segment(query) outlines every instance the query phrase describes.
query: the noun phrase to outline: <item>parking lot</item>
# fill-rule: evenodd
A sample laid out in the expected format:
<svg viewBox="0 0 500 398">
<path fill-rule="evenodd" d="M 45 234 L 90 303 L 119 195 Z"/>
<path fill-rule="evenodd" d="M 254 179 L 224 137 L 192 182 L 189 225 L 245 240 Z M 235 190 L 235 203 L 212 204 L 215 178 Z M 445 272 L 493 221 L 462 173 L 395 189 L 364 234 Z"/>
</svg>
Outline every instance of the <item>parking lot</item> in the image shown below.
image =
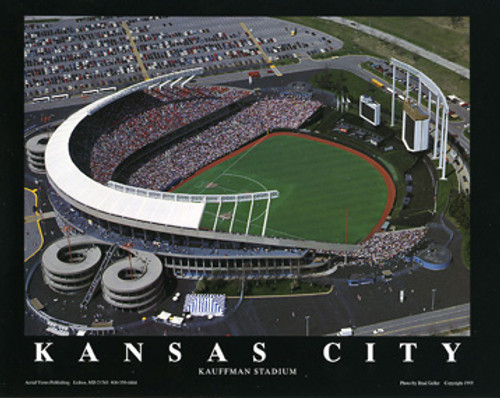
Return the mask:
<svg viewBox="0 0 500 398">
<path fill-rule="evenodd" d="M 208 74 L 238 68 L 258 68 L 265 64 L 262 54 L 240 24 L 244 23 L 271 61 L 307 57 L 317 53 L 338 50 L 343 45 L 339 40 L 315 30 L 295 26 L 288 22 L 266 17 L 124 17 L 108 18 L 90 18 L 67 19 L 51 23 L 25 23 L 24 39 L 25 43 L 24 53 L 25 63 L 24 77 L 25 99 L 42 98 L 46 101 L 66 98 L 66 94 L 82 93 L 90 95 L 104 89 L 126 86 L 142 79 L 130 42 L 122 26 L 123 21 L 128 26 L 150 78 L 187 67 L 202 66 Z"/>
</svg>

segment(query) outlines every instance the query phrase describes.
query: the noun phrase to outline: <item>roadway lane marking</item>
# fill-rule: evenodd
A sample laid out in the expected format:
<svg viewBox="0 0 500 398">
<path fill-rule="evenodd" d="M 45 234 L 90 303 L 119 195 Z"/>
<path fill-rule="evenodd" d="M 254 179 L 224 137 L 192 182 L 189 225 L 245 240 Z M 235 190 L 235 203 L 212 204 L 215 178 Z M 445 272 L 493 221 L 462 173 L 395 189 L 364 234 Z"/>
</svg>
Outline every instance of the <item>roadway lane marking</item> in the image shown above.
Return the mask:
<svg viewBox="0 0 500 398">
<path fill-rule="evenodd" d="M 283 76 L 283 75 L 273 63 L 272 65 L 270 65 L 271 70 L 275 73 L 278 77 Z"/>
<path fill-rule="evenodd" d="M 37 220 L 37 225 L 41 240 L 40 246 L 29 256 L 23 261 L 26 262 L 31 258 L 37 253 L 40 251 L 43 246 L 44 242 L 44 239 L 43 234 L 41 229 L 40 220 Z M 35 207 L 38 207 L 38 202 L 37 189 L 32 190 L 28 188 L 23 188 L 27 191 L 32 193 L 35 197 Z M 35 213 L 36 216 L 39 216 L 38 209 Z"/>
<path fill-rule="evenodd" d="M 255 38 L 252 33 L 242 21 L 240 24 L 243 29 L 248 35 L 261 54 L 264 59 L 265 63 L 271 64 L 271 65 L 270 66 L 271 70 L 279 77 L 284 75 L 277 69 L 275 65 L 270 63 L 272 62 L 270 58 L 267 55 L 262 48 L 260 44 Z"/>
<path fill-rule="evenodd" d="M 53 212 L 41 213 L 43 214 L 34 214 L 26 216 L 25 217 L 25 224 L 28 224 L 37 221 L 39 221 L 50 218 L 54 218 L 55 216 L 55 212 L 51 211 Z"/>
<path fill-rule="evenodd" d="M 400 332 L 405 330 L 409 330 L 421 327 L 424 327 L 452 321 L 463 319 L 470 318 L 470 315 L 466 315 L 468 316 L 457 317 L 429 323 L 416 325 L 404 328 L 394 330 L 380 333 L 379 332 L 378 336 L 384 335 L 388 335 L 393 333 Z"/>
<path fill-rule="evenodd" d="M 140 54 L 137 48 L 131 32 L 126 22 L 122 20 L 122 27 L 125 32 L 125 33 L 128 38 L 133 52 L 144 79 L 145 81 L 150 80 L 150 79 Z"/>
</svg>

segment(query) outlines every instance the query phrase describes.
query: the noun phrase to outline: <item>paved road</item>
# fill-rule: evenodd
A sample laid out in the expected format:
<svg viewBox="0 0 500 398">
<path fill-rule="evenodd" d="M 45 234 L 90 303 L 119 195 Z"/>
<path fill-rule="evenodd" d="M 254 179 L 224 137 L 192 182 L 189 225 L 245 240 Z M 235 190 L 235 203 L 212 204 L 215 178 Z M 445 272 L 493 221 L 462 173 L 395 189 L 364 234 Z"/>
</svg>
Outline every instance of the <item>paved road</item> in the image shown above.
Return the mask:
<svg viewBox="0 0 500 398">
<path fill-rule="evenodd" d="M 360 68 L 359 64 L 366 61 L 378 61 L 374 57 L 354 55 L 356 56 L 346 56 L 334 59 L 320 60 L 316 61 L 309 58 L 303 59 L 297 64 L 288 65 L 279 67 L 280 71 L 284 74 L 322 69 L 326 67 L 334 69 L 344 69 L 353 73 L 364 79 L 369 81 L 372 77 L 368 72 Z M 81 106 L 95 101 L 110 94 L 96 94 L 98 95 L 87 96 L 75 95 L 65 100 L 42 103 L 24 103 L 24 113 L 45 111 L 72 106 L 76 109 Z M 235 81 L 248 80 L 248 70 L 243 71 L 209 76 L 195 79 L 197 83 L 208 84 L 220 84 Z M 275 77 L 275 74 L 267 74 L 266 69 L 262 69 L 260 74 L 265 77 Z"/>
<path fill-rule="evenodd" d="M 380 39 L 399 46 L 407 50 L 417 54 L 438 64 L 470 80 L 470 70 L 462 66 L 445 59 L 438 55 L 422 48 L 407 41 L 387 33 L 351 20 L 339 17 L 320 17 L 320 18 L 351 27 L 352 28 L 376 37 Z"/>
<path fill-rule="evenodd" d="M 314 70 L 320 70 L 325 68 L 338 69 L 343 69 L 354 73 L 364 79 L 369 81 L 372 77 L 369 73 L 359 67 L 360 63 L 368 61 L 376 61 L 377 59 L 369 56 L 357 55 L 347 56 L 332 59 L 320 60 L 313 60 L 309 58 L 304 58 L 297 64 L 295 64 L 280 66 L 280 70 L 283 74 L 309 71 Z M 213 84 L 226 83 L 231 81 L 248 80 L 248 71 L 242 71 L 229 74 L 225 74 L 198 78 L 197 81 L 204 84 Z M 260 72 L 263 77 L 266 77 L 266 69 Z"/>
<path fill-rule="evenodd" d="M 32 256 L 36 252 L 38 251 L 41 244 L 42 243 L 40 234 L 37 223 L 33 222 L 24 225 L 24 258 L 26 259 Z M 35 194 L 29 191 L 24 190 L 24 212 L 25 216 L 35 216 L 33 210 L 35 203 Z"/>
<path fill-rule="evenodd" d="M 359 336 L 374 336 L 373 331 L 377 329 L 383 329 L 383 332 L 376 334 L 376 336 L 404 336 L 433 335 L 454 330 L 470 327 L 470 303 L 447 308 L 440 310 L 427 312 L 416 315 L 370 325 L 361 327 L 354 331 L 354 335 Z"/>
</svg>

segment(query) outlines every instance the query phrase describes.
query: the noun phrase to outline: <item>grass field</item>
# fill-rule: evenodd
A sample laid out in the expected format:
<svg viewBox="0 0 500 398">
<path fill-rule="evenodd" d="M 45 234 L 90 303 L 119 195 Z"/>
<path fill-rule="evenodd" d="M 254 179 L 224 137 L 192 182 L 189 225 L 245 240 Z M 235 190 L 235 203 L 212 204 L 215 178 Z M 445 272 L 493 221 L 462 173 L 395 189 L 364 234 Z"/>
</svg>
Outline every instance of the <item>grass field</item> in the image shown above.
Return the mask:
<svg viewBox="0 0 500 398">
<path fill-rule="evenodd" d="M 394 35 L 437 54 L 453 62 L 455 62 L 466 67 L 470 67 L 470 23 L 468 17 L 461 17 L 457 18 L 447 17 L 352 17 L 351 19 L 361 23 Z"/>
<path fill-rule="evenodd" d="M 313 17 L 281 17 L 281 19 L 311 27 L 331 35 L 343 41 L 343 48 L 335 54 L 340 56 L 344 55 L 364 54 L 387 59 L 394 57 L 415 67 L 423 72 L 428 76 L 443 90 L 444 94 L 454 94 L 470 103 L 470 81 L 467 79 L 405 49 L 343 25 Z"/>
<path fill-rule="evenodd" d="M 272 200 L 265 236 L 272 236 L 330 242 L 343 242 L 345 238 L 345 212 L 348 207 L 349 221 L 348 243 L 357 243 L 366 238 L 379 222 L 384 213 L 390 192 L 380 172 L 367 161 L 344 149 L 295 135 L 271 135 L 248 149 L 202 172 L 178 188 L 176 192 L 199 194 L 222 194 L 264 191 L 276 189 L 280 192 L 280 197 Z M 262 230 L 267 201 L 258 201 L 253 208 L 249 233 L 260 235 Z M 232 233 L 245 233 L 250 206 L 250 202 L 237 204 Z M 200 227 L 212 229 L 217 211 L 218 204 L 207 204 Z M 217 231 L 229 231 L 230 219 L 222 220 L 219 215 Z M 228 203 L 221 206 L 220 215 L 230 216 L 235 206 Z M 206 188 L 210 182 L 217 184 L 215 188 Z"/>
<path fill-rule="evenodd" d="M 360 94 L 369 95 L 377 102 L 381 104 L 382 117 L 386 122 L 390 120 L 392 97 L 388 92 L 376 87 L 370 82 L 364 80 L 350 72 L 342 70 L 325 70 L 317 73 L 311 77 L 310 81 L 313 86 L 335 92 L 330 88 L 339 87 L 355 102 L 350 107 L 349 111 L 353 114 L 358 115 L 359 111 L 358 105 Z M 395 111 L 397 121 L 401 120 L 402 108 L 402 103 L 396 99 L 395 104 Z"/>
</svg>

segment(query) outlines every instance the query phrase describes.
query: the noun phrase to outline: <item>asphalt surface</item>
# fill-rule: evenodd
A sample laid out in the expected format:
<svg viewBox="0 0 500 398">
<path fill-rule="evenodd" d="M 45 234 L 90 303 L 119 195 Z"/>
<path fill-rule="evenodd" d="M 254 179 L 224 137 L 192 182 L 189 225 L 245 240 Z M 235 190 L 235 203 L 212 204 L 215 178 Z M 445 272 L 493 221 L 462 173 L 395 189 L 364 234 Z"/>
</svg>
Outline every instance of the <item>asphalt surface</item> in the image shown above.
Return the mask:
<svg viewBox="0 0 500 398">
<path fill-rule="evenodd" d="M 385 32 L 379 30 L 342 17 L 320 17 L 320 18 L 344 25 L 363 32 L 393 44 L 395 44 L 434 62 L 470 80 L 470 71 L 469 69 L 445 59 L 440 56 L 414 44 Z"/>
<path fill-rule="evenodd" d="M 39 231 L 38 226 L 36 222 L 32 222 L 24 224 L 24 257 L 25 259 L 33 255 L 37 251 L 41 244 L 41 237 Z M 34 214 L 33 209 L 35 205 L 35 196 L 31 191 L 24 190 L 24 212 L 25 216 Z"/>
<path fill-rule="evenodd" d="M 466 328 L 470 326 L 470 303 L 435 311 L 428 311 L 424 313 L 416 315 L 379 323 L 358 328 L 354 332 L 354 336 L 408 336 L 433 335 L 455 330 Z"/>
<path fill-rule="evenodd" d="M 80 324 L 89 324 L 95 320 L 113 320 L 116 327 L 123 327 L 119 334 L 148 335 L 230 335 L 241 336 L 278 335 L 305 336 L 306 315 L 309 319 L 310 335 L 322 335 L 334 333 L 345 327 L 353 326 L 358 331 L 372 333 L 376 326 L 395 333 L 410 335 L 440 332 L 461 327 L 455 321 L 464 321 L 450 316 L 451 322 L 441 322 L 446 318 L 438 318 L 438 324 L 431 324 L 427 318 L 416 318 L 418 322 L 413 322 L 411 331 L 401 330 L 406 323 L 397 319 L 417 314 L 428 314 L 432 308 L 432 290 L 435 289 L 434 311 L 468 303 L 470 299 L 469 271 L 463 266 L 460 257 L 455 257 L 449 268 L 442 271 L 430 271 L 422 268 L 395 278 L 388 283 L 380 282 L 373 285 L 349 287 L 345 281 L 332 279 L 334 287 L 331 293 L 313 296 L 306 296 L 255 298 L 247 297 L 239 304 L 239 298 L 228 298 L 226 316 L 221 319 L 192 318 L 181 329 L 152 322 L 152 317 L 164 310 L 180 316 L 185 295 L 192 292 L 196 285 L 195 281 L 166 279 L 167 296 L 154 310 L 141 314 L 117 311 L 104 301 L 100 294 L 96 295 L 86 311 L 78 307 L 85 292 L 72 295 L 59 295 L 52 292 L 42 280 L 40 266 L 35 272 L 29 290 L 29 297 L 39 299 L 46 308 L 47 313 L 58 318 Z M 41 222 L 46 245 L 63 235 L 52 218 Z M 27 312 L 26 335 L 44 335 L 44 327 Z M 460 252 L 460 236 L 456 235 L 451 247 L 455 256 Z M 26 263 L 27 268 L 38 265 L 40 258 L 40 252 Z M 181 292 L 180 301 L 174 302 L 170 299 L 175 292 Z M 447 240 L 448 234 L 433 234 L 439 240 Z M 391 328 L 378 324 L 393 320 Z M 405 291 L 405 300 L 400 303 L 400 290 Z M 422 330 L 416 325 L 425 325 Z M 141 321 L 145 315 L 148 321 Z"/>
<path fill-rule="evenodd" d="M 252 17 L 104 17 L 91 20 L 73 19 L 64 19 L 57 22 L 25 24 L 25 99 L 65 94 L 81 93 L 90 89 L 99 90 L 108 87 L 122 87 L 141 80 L 141 73 L 131 49 L 130 42 L 121 25 L 125 20 L 129 27 L 148 74 L 152 77 L 183 68 L 202 66 L 207 71 L 217 71 L 222 69 L 263 64 L 263 56 L 255 44 L 246 34 L 240 23 L 244 23 L 271 61 L 309 55 L 316 53 L 339 50 L 343 43 L 338 39 L 310 28 L 300 27 L 294 36 L 290 33 L 297 25 L 282 20 L 258 16 Z"/>
</svg>

